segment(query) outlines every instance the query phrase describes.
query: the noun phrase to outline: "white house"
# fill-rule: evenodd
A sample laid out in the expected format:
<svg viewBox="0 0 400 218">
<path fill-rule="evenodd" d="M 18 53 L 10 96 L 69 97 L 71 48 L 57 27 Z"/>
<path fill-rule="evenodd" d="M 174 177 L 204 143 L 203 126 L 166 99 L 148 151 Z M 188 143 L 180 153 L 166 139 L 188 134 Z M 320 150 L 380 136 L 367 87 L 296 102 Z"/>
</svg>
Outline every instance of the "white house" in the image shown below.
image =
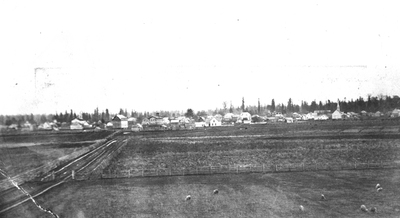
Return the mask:
<svg viewBox="0 0 400 218">
<path fill-rule="evenodd" d="M 223 118 L 224 117 L 220 114 L 217 114 L 213 116 L 218 120 L 222 120 Z"/>
<path fill-rule="evenodd" d="M 169 117 L 164 117 L 163 120 L 163 124 L 166 125 L 170 123 Z"/>
<path fill-rule="evenodd" d="M 195 122 L 195 127 L 200 128 L 198 127 L 203 127 L 207 124 L 206 123 L 202 121 L 200 122 Z"/>
<path fill-rule="evenodd" d="M 319 116 L 318 116 L 314 119 L 317 120 L 327 120 L 330 118 L 326 115 L 324 114 Z"/>
<path fill-rule="evenodd" d="M 82 125 L 78 123 L 73 123 L 75 124 L 71 124 L 70 127 L 71 130 L 82 130 L 83 129 L 83 125 Z"/>
<path fill-rule="evenodd" d="M 224 115 L 224 120 L 231 120 L 234 115 L 233 113 L 228 113 Z"/>
<path fill-rule="evenodd" d="M 306 114 L 306 120 L 313 120 L 315 117 L 313 113 L 310 113 Z"/>
<path fill-rule="evenodd" d="M 221 126 L 221 121 L 220 121 L 214 117 L 210 118 L 207 118 L 206 122 L 206 126 Z"/>
<path fill-rule="evenodd" d="M 340 111 L 336 110 L 332 113 L 332 120 L 335 120 L 342 119 L 342 113 Z"/>
<path fill-rule="evenodd" d="M 241 117 L 239 119 L 243 121 L 246 121 L 247 120 L 251 122 L 251 114 L 247 112 L 242 112 L 239 117 Z"/>
<path fill-rule="evenodd" d="M 391 113 L 391 115 L 389 116 L 394 117 L 399 117 L 400 113 L 400 110 L 398 109 L 394 109 Z"/>
<path fill-rule="evenodd" d="M 131 131 L 136 132 L 142 131 L 143 129 L 142 125 L 138 124 L 136 124 L 131 127 Z"/>
<path fill-rule="evenodd" d="M 287 124 L 288 123 L 293 123 L 294 121 L 295 120 L 291 117 L 287 117 L 285 119 Z"/>
</svg>

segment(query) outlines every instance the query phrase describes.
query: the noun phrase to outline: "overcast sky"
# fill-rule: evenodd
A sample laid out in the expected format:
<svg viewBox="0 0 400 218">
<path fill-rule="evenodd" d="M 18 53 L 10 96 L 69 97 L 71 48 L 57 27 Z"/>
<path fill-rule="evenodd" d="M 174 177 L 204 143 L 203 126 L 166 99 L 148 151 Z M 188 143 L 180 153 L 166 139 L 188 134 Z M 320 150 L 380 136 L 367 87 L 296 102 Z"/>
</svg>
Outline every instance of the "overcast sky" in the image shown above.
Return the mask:
<svg viewBox="0 0 400 218">
<path fill-rule="evenodd" d="M 223 100 L 239 106 L 243 96 L 246 104 L 255 105 L 259 97 L 262 104 L 270 104 L 272 97 L 279 103 L 286 103 L 290 97 L 297 104 L 301 101 L 349 99 L 370 94 L 400 95 L 400 15 L 397 2 L 331 1 L 170 1 L 111 1 L 107 2 L 91 1 L 67 1 L 63 3 L 52 1 L 0 1 L 0 56 L 1 74 L 0 95 L 1 99 L 0 114 L 41 113 L 61 112 L 68 110 L 92 112 L 94 108 L 116 112 L 120 107 L 140 111 L 173 110 L 185 110 L 192 107 L 195 111 L 222 107 Z"/>
</svg>

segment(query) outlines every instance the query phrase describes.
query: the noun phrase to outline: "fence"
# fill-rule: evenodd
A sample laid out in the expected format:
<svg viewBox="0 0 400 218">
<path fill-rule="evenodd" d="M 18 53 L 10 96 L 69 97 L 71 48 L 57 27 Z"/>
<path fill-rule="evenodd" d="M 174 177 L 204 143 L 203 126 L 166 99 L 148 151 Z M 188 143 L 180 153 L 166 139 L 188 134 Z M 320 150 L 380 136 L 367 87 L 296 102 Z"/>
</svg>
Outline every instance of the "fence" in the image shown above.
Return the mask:
<svg viewBox="0 0 400 218">
<path fill-rule="evenodd" d="M 112 152 L 103 158 L 101 162 L 89 173 L 73 173 L 73 180 L 82 180 L 93 179 L 97 179 L 102 177 L 102 171 L 108 166 L 110 161 L 116 156 L 120 153 L 123 148 L 127 143 L 127 141 L 123 141 L 125 142 L 120 143 L 116 149 Z"/>
<path fill-rule="evenodd" d="M 339 164 L 325 163 L 303 164 L 305 163 L 289 164 L 264 165 L 242 166 L 210 166 L 191 168 L 164 168 L 142 169 L 134 169 L 116 172 L 103 172 L 100 177 L 104 179 L 109 178 L 122 178 L 143 177 L 166 176 L 204 175 L 219 174 L 230 174 L 253 173 L 267 173 L 290 172 L 320 171 L 329 171 L 352 170 L 379 169 L 387 169 L 400 168 L 400 163 L 390 162 L 374 162 L 360 163 L 354 162 L 356 163 Z"/>
</svg>

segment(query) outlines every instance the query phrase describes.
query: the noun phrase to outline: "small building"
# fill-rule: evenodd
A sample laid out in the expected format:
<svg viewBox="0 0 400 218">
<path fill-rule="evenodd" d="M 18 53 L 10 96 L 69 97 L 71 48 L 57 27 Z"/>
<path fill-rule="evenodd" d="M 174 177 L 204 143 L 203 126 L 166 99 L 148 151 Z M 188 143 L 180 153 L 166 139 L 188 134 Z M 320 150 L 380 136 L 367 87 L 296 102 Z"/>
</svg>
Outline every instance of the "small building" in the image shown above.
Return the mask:
<svg viewBox="0 0 400 218">
<path fill-rule="evenodd" d="M 149 118 L 148 116 L 148 121 L 149 121 L 148 125 L 163 125 L 164 123 L 164 119 L 162 117 L 156 116 L 150 116 Z"/>
<path fill-rule="evenodd" d="M 168 117 L 164 117 L 163 119 L 162 117 L 162 122 L 164 125 L 168 125 L 170 122 L 169 118 Z"/>
<path fill-rule="evenodd" d="M 206 123 L 204 122 L 195 122 L 195 126 L 196 128 L 205 127 L 206 125 Z"/>
<path fill-rule="evenodd" d="M 330 118 L 326 115 L 325 114 L 318 116 L 315 118 L 313 119 L 318 120 L 327 120 Z"/>
<path fill-rule="evenodd" d="M 33 131 L 34 129 L 33 125 L 28 122 L 30 121 L 26 121 L 21 127 L 21 131 Z"/>
<path fill-rule="evenodd" d="M 286 123 L 293 123 L 294 121 L 295 120 L 291 117 L 286 117 L 285 119 Z"/>
<path fill-rule="evenodd" d="M 131 131 L 135 132 L 139 132 L 143 130 L 143 126 L 139 124 L 135 124 L 131 126 Z"/>
<path fill-rule="evenodd" d="M 332 113 L 332 120 L 337 120 L 342 119 L 342 113 L 340 111 L 336 110 Z"/>
<path fill-rule="evenodd" d="M 214 126 L 221 126 L 221 121 L 219 121 L 214 117 L 210 118 L 207 118 L 206 123 L 205 121 L 206 125 L 207 126 L 211 126 L 209 127 Z"/>
<path fill-rule="evenodd" d="M 391 112 L 390 117 L 399 117 L 400 115 L 400 110 L 399 109 L 395 109 Z"/>
<path fill-rule="evenodd" d="M 195 127 L 199 128 L 200 127 L 205 127 L 206 125 L 206 121 L 205 123 L 206 119 L 203 117 L 199 117 L 195 122 Z"/>
<path fill-rule="evenodd" d="M 220 114 L 216 114 L 215 116 L 214 114 L 214 118 L 215 118 L 220 121 L 222 121 L 224 117 Z"/>
<path fill-rule="evenodd" d="M 251 123 L 251 114 L 248 112 L 242 112 L 240 115 L 240 119 L 242 122 L 246 121 L 250 121 Z"/>
<path fill-rule="evenodd" d="M 150 123 L 148 118 L 143 118 L 142 121 L 141 125 L 144 126 L 151 124 Z"/>
<path fill-rule="evenodd" d="M 112 122 L 108 122 L 106 125 L 106 129 L 113 129 L 113 123 Z"/>
<path fill-rule="evenodd" d="M 235 115 L 232 113 L 228 113 L 224 115 L 223 120 L 232 120 L 232 117 Z"/>
<path fill-rule="evenodd" d="M 382 115 L 383 114 L 379 111 L 378 111 L 373 114 L 371 115 L 374 117 L 381 117 Z"/>
<path fill-rule="evenodd" d="M 52 127 L 51 123 L 47 122 L 44 123 L 39 125 L 38 128 L 38 129 L 47 130 L 51 130 L 52 128 Z"/>
<path fill-rule="evenodd" d="M 309 113 L 305 115 L 306 120 L 314 120 L 316 116 L 316 115 L 312 113 Z"/>
<path fill-rule="evenodd" d="M 7 125 L 7 129 L 18 130 L 18 125 L 16 124 L 12 124 L 8 126 Z M 40 126 L 43 124 L 39 125 L 39 127 L 42 127 Z M 44 128 L 40 128 L 38 129 L 42 129 Z"/>
<path fill-rule="evenodd" d="M 65 122 L 62 122 L 60 128 L 60 130 L 67 130 L 71 129 L 69 124 Z"/>
<path fill-rule="evenodd" d="M 116 129 L 123 129 L 128 128 L 128 119 L 123 115 L 116 115 L 112 118 L 113 128 Z"/>
<path fill-rule="evenodd" d="M 276 123 L 278 119 L 274 116 L 271 116 L 266 118 L 267 123 Z"/>
<path fill-rule="evenodd" d="M 263 118 L 258 115 L 254 115 L 251 117 L 251 121 L 254 123 L 261 123 L 265 121 L 264 118 Z"/>
<path fill-rule="evenodd" d="M 314 113 L 316 113 L 318 115 L 328 114 L 331 113 L 331 110 L 315 110 Z M 336 109 L 340 111 L 339 105 L 337 108 L 339 109 Z"/>
<path fill-rule="evenodd" d="M 76 123 L 72 124 L 71 122 L 70 129 L 73 130 L 83 130 L 83 125 L 79 124 L 81 123 Z"/>
<path fill-rule="evenodd" d="M 127 119 L 128 123 L 128 128 L 131 127 L 136 124 L 137 120 L 135 117 L 130 117 Z"/>
</svg>

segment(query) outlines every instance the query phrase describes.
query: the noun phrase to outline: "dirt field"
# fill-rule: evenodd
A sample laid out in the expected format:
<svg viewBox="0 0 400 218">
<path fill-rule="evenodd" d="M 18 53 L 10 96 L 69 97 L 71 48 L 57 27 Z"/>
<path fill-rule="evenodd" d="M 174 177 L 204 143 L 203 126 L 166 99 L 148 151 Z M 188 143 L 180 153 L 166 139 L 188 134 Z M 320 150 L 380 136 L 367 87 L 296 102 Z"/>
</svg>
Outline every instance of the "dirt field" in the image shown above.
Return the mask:
<svg viewBox="0 0 400 218">
<path fill-rule="evenodd" d="M 215 166 L 253 166 L 283 164 L 294 164 L 298 165 L 318 163 L 327 164 L 348 164 L 372 162 L 376 163 L 381 161 L 390 162 L 400 161 L 400 133 L 391 132 L 389 133 L 380 131 L 386 128 L 399 129 L 397 124 L 378 121 L 369 127 L 363 122 L 332 122 L 315 122 L 296 124 L 248 125 L 201 129 L 193 131 L 172 131 L 134 134 L 122 152 L 112 162 L 106 169 L 106 173 L 112 173 L 135 169 L 176 168 L 194 169 L 198 167 Z M 349 129 L 357 129 L 357 132 L 343 132 Z M 370 130 L 366 134 L 360 130 Z"/>
<path fill-rule="evenodd" d="M 400 216 L 399 192 L 400 170 L 386 170 L 379 170 L 299 172 L 285 173 L 195 176 L 184 176 L 141 178 L 92 180 L 77 182 L 70 182 L 54 189 L 37 198 L 42 205 L 54 211 L 63 217 L 396 217 Z M 176 131 L 131 133 L 128 143 L 105 171 L 117 172 L 128 169 L 137 168 L 178 167 L 192 168 L 197 166 L 224 165 L 246 165 L 326 162 L 332 164 L 340 162 L 359 162 L 400 161 L 400 143 L 399 124 L 391 121 L 374 120 L 376 121 L 336 122 L 315 122 L 291 124 L 246 125 L 200 129 L 192 131 Z M 4 214 L 5 217 L 46 217 L 45 213 L 36 208 L 32 203 L 26 203 Z M 377 213 L 365 213 L 360 210 L 361 203 L 369 207 L 377 207 Z M 379 182 L 384 188 L 384 192 L 377 192 L 374 187 Z M 221 191 L 217 196 L 211 193 L 216 187 Z M 194 198 L 190 201 L 183 200 L 188 193 Z M 321 192 L 328 198 L 325 202 L 320 200 Z M 299 205 L 306 207 L 302 213 L 299 209 Z"/>
<path fill-rule="evenodd" d="M 262 174 L 201 176 L 146 178 L 89 181 L 68 183 L 37 198 L 38 202 L 57 213 L 62 217 L 400 217 L 400 211 L 400 170 L 363 170 L 357 171 L 288 173 Z M 30 202 L 4 214 L 4 217 L 51 217 L 40 211 Z M 369 208 L 376 207 L 377 213 L 363 212 L 359 208 L 363 204 Z M 374 187 L 379 182 L 383 187 L 383 192 L 377 192 Z M 326 201 L 321 201 L 319 196 L 323 193 L 326 197 Z M 193 200 L 185 201 L 185 196 L 190 194 Z M 211 194 L 214 189 L 219 189 L 219 195 Z M 299 211 L 299 205 L 304 205 L 305 212 Z"/>
</svg>

